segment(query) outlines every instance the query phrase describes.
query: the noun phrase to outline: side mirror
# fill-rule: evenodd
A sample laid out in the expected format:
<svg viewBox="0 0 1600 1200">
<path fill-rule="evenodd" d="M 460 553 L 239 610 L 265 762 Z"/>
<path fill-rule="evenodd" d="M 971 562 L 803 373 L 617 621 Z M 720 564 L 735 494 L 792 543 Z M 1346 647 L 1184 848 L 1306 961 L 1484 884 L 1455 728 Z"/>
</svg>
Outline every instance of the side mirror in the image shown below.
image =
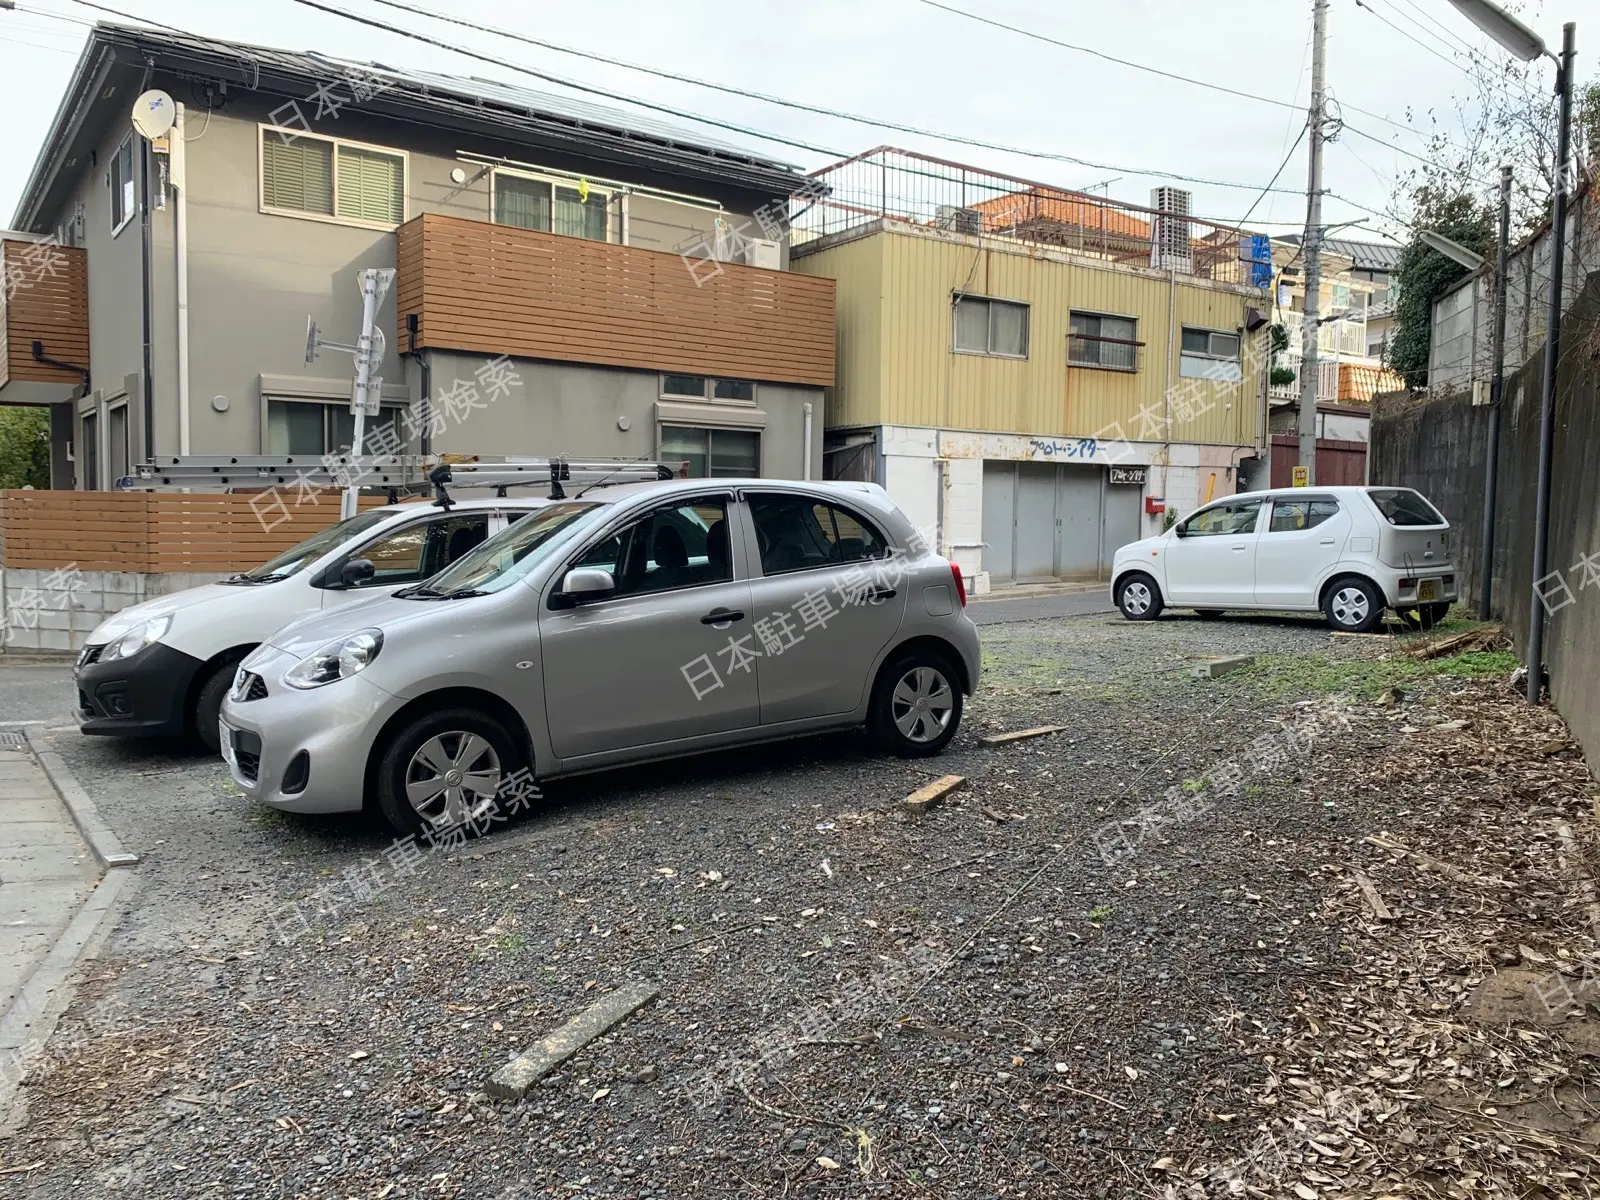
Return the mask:
<svg viewBox="0 0 1600 1200">
<path fill-rule="evenodd" d="M 343 587 L 356 587 L 375 578 L 375 566 L 371 560 L 360 558 L 347 561 L 341 569 L 340 581 Z"/>
<path fill-rule="evenodd" d="M 1186 537 L 1186 522 L 1179 522 L 1173 526 L 1173 530 L 1176 537 L 1181 538 Z"/>
<path fill-rule="evenodd" d="M 563 582 L 562 594 L 575 603 L 591 600 L 601 599 L 611 594 L 615 589 L 614 578 L 608 571 L 592 568 L 576 568 L 568 572 Z"/>
</svg>

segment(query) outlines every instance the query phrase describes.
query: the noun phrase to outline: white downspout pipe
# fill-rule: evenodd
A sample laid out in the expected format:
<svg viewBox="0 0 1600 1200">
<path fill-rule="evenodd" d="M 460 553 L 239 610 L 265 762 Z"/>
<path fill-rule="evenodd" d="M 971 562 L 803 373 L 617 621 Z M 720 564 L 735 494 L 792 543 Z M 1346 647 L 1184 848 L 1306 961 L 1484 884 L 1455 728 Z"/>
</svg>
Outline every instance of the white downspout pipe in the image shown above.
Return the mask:
<svg viewBox="0 0 1600 1200">
<path fill-rule="evenodd" d="M 177 349 L 177 385 L 179 416 L 179 454 L 191 454 L 188 267 L 187 254 L 185 108 L 180 102 L 175 107 L 175 120 L 171 135 L 170 167 L 173 186 L 176 191 L 175 215 L 176 291 L 177 321 L 176 335 Z"/>
<path fill-rule="evenodd" d="M 803 480 L 808 481 L 812 479 L 812 447 L 813 425 L 813 404 L 806 401 L 803 405 L 804 423 L 803 475 Z"/>
</svg>

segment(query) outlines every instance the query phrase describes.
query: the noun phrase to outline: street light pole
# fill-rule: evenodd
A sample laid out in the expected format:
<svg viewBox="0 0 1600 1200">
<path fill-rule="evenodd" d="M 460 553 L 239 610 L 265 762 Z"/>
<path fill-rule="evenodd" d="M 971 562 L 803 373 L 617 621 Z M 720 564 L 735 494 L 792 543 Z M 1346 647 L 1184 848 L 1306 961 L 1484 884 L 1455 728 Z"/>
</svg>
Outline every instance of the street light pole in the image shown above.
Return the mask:
<svg viewBox="0 0 1600 1200">
<path fill-rule="evenodd" d="M 1541 412 L 1528 647 L 1527 699 L 1531 704 L 1539 702 L 1543 681 L 1544 601 L 1538 585 L 1545 576 L 1547 563 L 1552 457 L 1559 359 L 1570 142 L 1572 75 L 1575 57 L 1575 22 L 1563 25 L 1563 44 L 1556 86 L 1559 113 L 1551 228 L 1551 277 Z"/>
<path fill-rule="evenodd" d="M 1502 166 L 1500 181 L 1499 238 L 1495 281 L 1496 293 L 1493 336 L 1493 362 L 1487 435 L 1479 610 L 1479 619 L 1487 622 L 1491 617 L 1497 481 L 1505 349 L 1509 223 L 1509 208 L 1512 184 L 1512 167 Z"/>
</svg>

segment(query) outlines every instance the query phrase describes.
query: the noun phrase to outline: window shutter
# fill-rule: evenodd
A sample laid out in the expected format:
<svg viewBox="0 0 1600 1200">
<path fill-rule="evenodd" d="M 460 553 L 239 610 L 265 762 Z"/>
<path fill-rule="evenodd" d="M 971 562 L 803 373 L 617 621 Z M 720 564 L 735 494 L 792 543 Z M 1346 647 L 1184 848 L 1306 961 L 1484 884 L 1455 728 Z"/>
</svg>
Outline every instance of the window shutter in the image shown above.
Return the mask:
<svg viewBox="0 0 1600 1200">
<path fill-rule="evenodd" d="M 338 216 L 397 225 L 403 221 L 404 207 L 403 191 L 404 175 L 402 160 L 394 156 L 340 145 L 337 156 L 338 176 Z"/>
<path fill-rule="evenodd" d="M 266 207 L 326 214 L 333 214 L 332 160 L 333 144 L 302 136 L 290 141 L 275 130 L 262 130 L 263 203 Z"/>
</svg>

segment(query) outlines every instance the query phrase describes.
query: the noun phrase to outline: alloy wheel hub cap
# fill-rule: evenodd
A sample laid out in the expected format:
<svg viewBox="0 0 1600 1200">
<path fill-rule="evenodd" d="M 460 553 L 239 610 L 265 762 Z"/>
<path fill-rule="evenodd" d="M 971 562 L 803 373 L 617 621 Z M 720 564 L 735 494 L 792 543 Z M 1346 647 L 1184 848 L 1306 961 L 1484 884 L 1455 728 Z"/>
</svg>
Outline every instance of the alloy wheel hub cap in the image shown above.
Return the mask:
<svg viewBox="0 0 1600 1200">
<path fill-rule="evenodd" d="M 463 779 L 462 771 L 456 769 L 451 769 L 445 773 L 444 780 L 447 786 L 457 786 L 461 784 Z"/>
</svg>

